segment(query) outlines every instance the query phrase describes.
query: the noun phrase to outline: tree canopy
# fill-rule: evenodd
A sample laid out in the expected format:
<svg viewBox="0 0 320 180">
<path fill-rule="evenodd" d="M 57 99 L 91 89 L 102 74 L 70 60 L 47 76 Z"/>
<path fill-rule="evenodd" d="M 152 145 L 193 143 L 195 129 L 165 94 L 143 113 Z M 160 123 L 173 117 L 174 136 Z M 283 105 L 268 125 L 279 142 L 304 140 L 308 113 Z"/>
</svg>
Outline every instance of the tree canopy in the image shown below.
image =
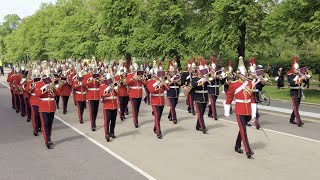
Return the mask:
<svg viewBox="0 0 320 180">
<path fill-rule="evenodd" d="M 206 58 L 214 54 L 226 59 L 236 60 L 238 56 L 244 56 L 247 60 L 251 56 L 255 56 L 259 64 L 270 63 L 280 64 L 284 62 L 289 66 L 293 55 L 299 55 L 303 63 L 316 68 L 320 53 L 319 39 L 320 35 L 320 1 L 315 0 L 183 0 L 58 0 L 53 4 L 42 4 L 37 12 L 31 16 L 22 19 L 14 14 L 7 15 L 0 27 L 0 54 L 2 59 L 7 62 L 22 61 L 28 53 L 32 60 L 77 58 L 87 58 L 91 56 L 96 56 L 102 60 L 107 60 L 124 58 L 130 61 L 132 57 L 150 60 L 154 58 L 162 60 L 176 58 L 181 59 L 182 63 L 194 56 L 202 56 Z"/>
</svg>

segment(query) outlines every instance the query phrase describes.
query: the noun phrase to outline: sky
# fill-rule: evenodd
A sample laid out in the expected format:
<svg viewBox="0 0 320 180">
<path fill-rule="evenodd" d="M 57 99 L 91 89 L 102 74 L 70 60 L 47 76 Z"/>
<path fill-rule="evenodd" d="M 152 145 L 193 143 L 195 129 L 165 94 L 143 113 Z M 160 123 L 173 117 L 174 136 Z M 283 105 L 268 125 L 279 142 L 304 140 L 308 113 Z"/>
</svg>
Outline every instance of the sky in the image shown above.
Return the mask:
<svg viewBox="0 0 320 180">
<path fill-rule="evenodd" d="M 51 2 L 53 3 L 57 0 L 0 0 L 0 22 L 1 24 L 4 20 L 4 17 L 8 14 L 18 14 L 21 19 L 27 16 L 29 16 L 35 13 L 39 8 L 41 3 L 46 3 Z"/>
</svg>

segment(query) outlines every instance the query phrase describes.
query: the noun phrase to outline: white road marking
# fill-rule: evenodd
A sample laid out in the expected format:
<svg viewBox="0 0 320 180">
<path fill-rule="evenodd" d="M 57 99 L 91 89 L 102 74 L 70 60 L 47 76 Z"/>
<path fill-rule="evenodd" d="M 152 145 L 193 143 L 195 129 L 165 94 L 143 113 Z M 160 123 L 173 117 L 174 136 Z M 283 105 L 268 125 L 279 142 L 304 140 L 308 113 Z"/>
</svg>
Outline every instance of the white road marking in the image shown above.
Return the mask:
<svg viewBox="0 0 320 180">
<path fill-rule="evenodd" d="M 135 165 L 126 160 L 122 157 L 112 151 L 108 148 L 92 138 L 87 135 L 83 132 L 78 129 L 65 121 L 61 118 L 55 115 L 55 118 L 62 122 L 64 124 L 78 133 L 90 141 L 95 144 L 102 149 L 107 152 L 114 157 L 122 162 L 136 171 L 148 179 L 152 180 L 156 180 L 157 179 L 153 177 L 141 169 L 139 168 Z M 2 84 L 8 88 L 10 89 L 9 86 L 1 82 L 0 83 Z"/>
</svg>

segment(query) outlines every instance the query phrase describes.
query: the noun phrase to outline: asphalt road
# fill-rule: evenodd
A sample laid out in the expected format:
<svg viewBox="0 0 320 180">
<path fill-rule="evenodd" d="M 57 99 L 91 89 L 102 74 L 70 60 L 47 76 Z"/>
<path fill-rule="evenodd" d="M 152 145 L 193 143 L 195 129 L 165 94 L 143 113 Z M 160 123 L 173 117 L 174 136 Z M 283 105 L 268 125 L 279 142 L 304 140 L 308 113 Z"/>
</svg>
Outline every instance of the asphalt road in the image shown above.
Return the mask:
<svg viewBox="0 0 320 180">
<path fill-rule="evenodd" d="M 1 121 L 0 132 L 0 179 L 140 179 L 147 178 L 123 163 L 123 158 L 142 170 L 157 179 L 247 179 L 271 179 L 276 180 L 315 179 L 319 178 L 318 167 L 320 156 L 320 137 L 319 130 L 320 126 L 318 122 L 305 121 L 305 127 L 300 127 L 288 124 L 288 115 L 279 113 L 262 113 L 260 120 L 270 139 L 268 141 L 262 131 L 252 128 L 248 129 L 249 142 L 255 153 L 254 159 L 248 160 L 245 156 L 234 153 L 233 149 L 238 129 L 234 115 L 227 118 L 221 116 L 223 107 L 218 106 L 218 122 L 205 116 L 205 120 L 208 130 L 208 135 L 195 130 L 196 117 L 186 112 L 185 100 L 181 99 L 177 108 L 178 124 L 174 124 L 166 119 L 169 109 L 165 107 L 161 123 L 164 139 L 158 140 L 152 130 L 154 122 L 150 107 L 142 102 L 139 119 L 141 125 L 138 129 L 134 128 L 131 113 L 125 121 L 117 120 L 116 132 L 117 138 L 108 143 L 104 140 L 102 112 L 100 104 L 97 122 L 97 132 L 90 131 L 88 108 L 84 114 L 84 125 L 78 122 L 76 109 L 71 98 L 69 102 L 68 113 L 64 115 L 58 111 L 54 123 L 53 137 L 54 149 L 46 150 L 41 136 L 36 137 L 32 136 L 31 124 L 27 122 L 12 110 L 9 101 L 9 90 L 0 86 L 0 100 L 7 102 L 0 105 L 0 117 Z M 121 162 L 117 155 L 107 152 L 106 148 L 122 157 Z"/>
</svg>

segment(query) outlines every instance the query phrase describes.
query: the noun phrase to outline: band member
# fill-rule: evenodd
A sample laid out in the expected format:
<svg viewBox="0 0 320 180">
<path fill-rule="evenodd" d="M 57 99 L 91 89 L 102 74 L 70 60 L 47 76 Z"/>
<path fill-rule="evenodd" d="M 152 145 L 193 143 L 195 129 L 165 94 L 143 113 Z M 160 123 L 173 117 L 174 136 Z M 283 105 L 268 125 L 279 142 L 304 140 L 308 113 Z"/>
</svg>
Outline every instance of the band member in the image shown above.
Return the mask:
<svg viewBox="0 0 320 180">
<path fill-rule="evenodd" d="M 18 64 L 15 68 L 15 74 L 11 77 L 13 78 L 12 81 L 12 85 L 14 90 L 15 100 L 16 113 L 19 113 L 21 109 L 21 104 L 20 93 L 22 96 L 20 82 L 21 82 L 22 76 L 20 72 L 20 67 L 18 67 Z M 21 116 L 23 114 L 24 110 L 22 110 L 21 112 Z"/>
<path fill-rule="evenodd" d="M 30 98 L 31 116 L 33 131 L 33 135 L 36 136 L 38 135 L 38 132 L 41 132 L 41 124 L 39 110 L 39 106 L 40 98 L 34 94 L 36 89 L 39 90 L 41 85 L 39 82 L 41 82 L 40 72 L 39 68 L 38 70 L 35 64 L 32 71 L 32 81 L 28 83 L 25 89 L 30 95 L 29 100 Z"/>
<path fill-rule="evenodd" d="M 208 91 L 210 103 L 209 108 L 208 117 L 215 118 L 213 119 L 217 120 L 217 117 L 216 102 L 219 95 L 220 80 L 219 77 L 222 71 L 223 70 L 216 72 L 216 65 L 214 61 L 214 57 L 212 55 L 210 58 L 210 72 L 208 75 L 208 81 L 209 83 L 207 87 L 208 87 Z"/>
<path fill-rule="evenodd" d="M 231 83 L 236 80 L 236 78 L 235 80 L 236 76 L 233 72 L 232 62 L 233 61 L 229 60 L 228 65 L 228 70 L 226 72 L 226 76 L 222 82 L 223 82 L 223 88 L 224 92 L 222 92 L 226 94 L 228 90 Z M 233 109 L 231 104 L 230 106 L 230 114 L 234 113 L 233 112 Z"/>
<path fill-rule="evenodd" d="M 100 88 L 100 75 L 97 68 L 97 64 L 94 56 L 91 61 L 90 68 L 91 68 L 89 73 L 84 76 L 82 83 L 84 85 L 87 87 L 87 91 L 86 96 L 87 94 L 87 100 L 89 101 L 90 119 L 91 126 L 91 130 L 94 131 L 96 130 L 96 121 L 99 105 L 100 96 L 99 92 Z"/>
<path fill-rule="evenodd" d="M 209 72 L 208 68 L 205 68 L 206 65 L 205 62 L 200 59 L 201 62 L 197 71 L 197 77 L 196 75 L 193 79 L 192 77 L 192 85 L 195 90 L 195 93 L 194 98 L 196 106 L 197 114 L 198 115 L 197 120 L 196 129 L 203 132 L 204 134 L 207 132 L 207 128 L 206 128 L 203 115 L 204 115 L 208 100 L 208 91 L 207 86 L 209 85 L 209 81 L 208 83 L 206 76 Z"/>
<path fill-rule="evenodd" d="M 82 125 L 84 123 L 83 118 L 83 114 L 86 102 L 86 97 L 87 87 L 82 83 L 83 79 L 84 72 L 81 71 L 81 69 L 78 73 L 78 74 L 73 82 L 72 87 L 74 94 L 74 99 L 75 99 L 78 110 L 78 115 L 79 121 Z"/>
<path fill-rule="evenodd" d="M 262 77 L 259 77 L 256 70 L 256 62 L 254 58 L 252 56 L 249 61 L 249 76 L 247 79 L 252 82 L 253 86 L 253 91 L 252 89 L 253 97 L 254 97 L 252 102 L 251 103 L 252 112 L 251 119 L 252 119 L 254 124 L 257 129 L 260 129 L 260 125 L 259 120 L 258 120 L 260 116 L 258 112 L 258 109 L 257 104 L 258 104 L 260 99 L 259 90 L 262 84 Z M 248 126 L 252 126 L 251 125 L 248 121 Z M 263 73 L 263 70 L 260 71 Z"/>
<path fill-rule="evenodd" d="M 7 77 L 7 81 L 9 84 L 11 94 L 12 108 L 15 109 L 15 99 L 14 90 L 12 86 L 14 72 L 14 68 L 12 66 L 11 72 L 9 72 Z"/>
<path fill-rule="evenodd" d="M 133 59 L 131 71 L 131 73 L 126 76 L 126 82 L 128 86 L 129 90 L 128 89 L 130 101 L 132 106 L 133 119 L 135 127 L 137 128 L 139 127 L 139 123 L 138 118 L 140 106 L 142 98 L 142 89 L 144 84 L 143 75 L 143 71 L 137 71 L 138 69 L 138 65 L 135 60 L 136 59 Z"/>
<path fill-rule="evenodd" d="M 167 84 L 170 82 L 166 82 L 164 79 L 165 75 L 165 71 L 159 70 L 157 70 L 154 77 L 148 81 L 147 82 L 147 87 L 150 93 L 151 97 L 151 104 L 155 119 L 154 132 L 155 133 L 157 134 L 158 139 L 162 139 L 162 135 L 161 131 L 160 122 L 162 114 L 164 107 L 165 102 L 164 95 L 164 91 L 169 89 L 169 85 Z"/>
<path fill-rule="evenodd" d="M 144 97 L 144 102 L 148 104 L 149 106 L 150 104 L 150 93 L 147 87 L 145 85 L 144 87 L 146 94 L 145 99 Z M 151 79 L 151 76 L 149 64 L 147 64 L 145 70 L 145 80 L 147 80 Z"/>
<path fill-rule="evenodd" d="M 299 108 L 302 96 L 303 96 L 302 87 L 301 88 L 302 81 L 306 78 L 305 74 L 301 73 L 299 67 L 298 57 L 296 56 L 295 55 L 292 65 L 292 67 L 288 74 L 288 80 L 290 88 L 290 94 L 293 105 L 293 111 L 291 115 L 290 120 L 289 122 L 292 124 L 296 124 L 300 127 L 305 124 L 301 121 L 301 118 L 299 112 Z"/>
<path fill-rule="evenodd" d="M 27 115 L 27 122 L 30 122 L 31 118 L 31 109 L 29 99 L 29 95 L 30 95 L 28 91 L 26 91 L 26 87 L 32 83 L 32 80 L 29 78 L 28 73 L 29 75 L 29 71 L 26 70 L 22 71 L 22 73 L 23 77 L 21 81 L 21 85 L 23 92 L 23 96 L 25 107 L 25 111 Z"/>
<path fill-rule="evenodd" d="M 48 68 L 44 68 L 44 74 L 42 79 L 43 80 L 39 82 L 39 87 L 41 88 L 35 88 L 35 96 L 40 97 L 39 108 L 40 118 L 42 126 L 42 130 L 44 139 L 44 141 L 48 149 L 50 149 L 50 148 L 53 144 L 51 140 L 52 130 L 52 126 L 56 109 L 56 104 L 54 99 L 56 90 L 52 81 L 50 77 L 50 69 Z"/>
<path fill-rule="evenodd" d="M 103 105 L 104 121 L 104 125 L 105 139 L 109 142 L 111 137 L 112 138 L 116 138 L 114 130 L 115 129 L 117 113 L 118 103 L 117 97 L 118 85 L 115 83 L 113 83 L 114 79 L 112 79 L 112 74 L 111 76 L 112 69 L 108 69 L 110 70 L 106 75 L 106 79 L 102 85 L 101 83 L 100 90 L 100 94 Z"/>
<path fill-rule="evenodd" d="M 68 79 L 66 69 L 64 70 L 62 70 L 61 83 L 60 89 L 61 93 L 60 96 L 61 94 L 63 105 L 63 114 L 66 114 L 67 112 L 68 101 L 70 96 L 71 90 L 70 81 Z"/>
<path fill-rule="evenodd" d="M 179 75 L 177 75 L 177 70 L 172 63 L 170 59 L 168 66 L 168 70 L 170 79 L 169 89 L 167 90 L 167 94 L 168 100 L 170 107 L 170 111 L 168 117 L 168 118 L 171 122 L 172 120 L 174 124 L 177 124 L 177 118 L 176 109 L 176 105 L 177 105 L 180 92 L 181 80 L 181 76 Z"/>
<path fill-rule="evenodd" d="M 230 113 L 230 105 L 234 97 L 236 102 L 235 107 L 236 118 L 238 123 L 239 129 L 238 137 L 237 138 L 235 147 L 235 151 L 242 154 L 243 152 L 241 149 L 241 141 L 243 142 L 245 149 L 247 157 L 250 158 L 254 154 L 250 147 L 247 135 L 246 127 L 247 123 L 251 120 L 251 101 L 253 101 L 253 96 L 252 92 L 253 86 L 252 82 L 246 80 L 247 73 L 243 61 L 243 57 L 239 56 L 239 61 L 238 68 L 237 72 L 238 80 L 230 84 L 229 88 L 226 94 L 226 100 L 224 104 L 224 115 L 229 117 Z"/>
<path fill-rule="evenodd" d="M 126 120 L 125 113 L 127 105 L 127 100 L 128 94 L 127 90 L 125 77 L 126 71 L 126 69 L 123 64 L 121 60 L 119 64 L 119 70 L 118 68 L 117 74 L 114 78 L 114 80 L 118 82 L 120 84 L 117 84 L 119 89 L 118 90 L 118 99 L 120 107 L 120 119 L 123 121 L 125 118 Z"/>
<path fill-rule="evenodd" d="M 187 96 L 186 102 L 188 106 L 188 112 L 193 114 L 194 116 L 195 114 L 194 103 L 194 99 L 195 91 L 192 85 L 192 79 L 195 75 L 196 64 L 195 63 L 195 59 L 194 57 L 191 65 L 189 62 L 189 60 L 186 66 L 186 71 L 182 73 L 181 82 L 185 91 L 186 98 Z"/>
<path fill-rule="evenodd" d="M 58 70 L 58 68 L 54 68 L 53 77 L 54 75 L 54 85 L 57 87 L 55 88 L 60 88 L 61 78 L 61 70 Z M 57 109 L 59 109 L 60 95 L 61 97 L 60 90 L 58 93 L 57 91 L 54 98 L 56 103 Z"/>
</svg>

